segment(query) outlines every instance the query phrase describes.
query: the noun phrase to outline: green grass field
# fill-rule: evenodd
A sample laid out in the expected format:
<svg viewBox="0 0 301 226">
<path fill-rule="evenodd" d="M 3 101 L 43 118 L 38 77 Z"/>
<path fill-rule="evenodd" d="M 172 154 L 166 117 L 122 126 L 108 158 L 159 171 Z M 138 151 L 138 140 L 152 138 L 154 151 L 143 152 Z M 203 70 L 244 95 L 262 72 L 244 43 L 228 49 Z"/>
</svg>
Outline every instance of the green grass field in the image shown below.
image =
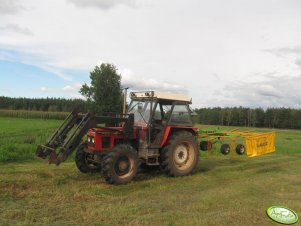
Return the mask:
<svg viewBox="0 0 301 226">
<path fill-rule="evenodd" d="M 141 170 L 134 181 L 128 185 L 116 186 L 106 184 L 100 175 L 84 175 L 77 170 L 75 164 L 71 161 L 64 163 L 57 167 L 34 160 L 21 161 L 23 159 L 32 159 L 36 144 L 44 143 L 61 121 L 49 120 L 6 118 L 0 118 L 0 153 L 1 157 L 0 184 L 0 225 L 228 225 L 279 225 L 268 218 L 265 212 L 271 205 L 283 205 L 295 210 L 301 218 L 301 131 L 285 130 L 276 130 L 277 136 L 277 152 L 254 158 L 247 158 L 243 156 L 224 156 L 217 153 L 208 158 L 206 152 L 202 152 L 200 162 L 196 174 L 186 177 L 170 178 L 165 176 L 158 170 Z M 10 151 L 14 153 L 10 158 L 6 158 Z M 17 157 L 24 151 L 23 157 Z M 300 219 L 295 225 L 301 225 Z"/>
<path fill-rule="evenodd" d="M 32 119 L 15 118 L 7 117 L 0 117 L 0 162 L 14 161 L 19 160 L 26 160 L 34 158 L 34 153 L 37 144 L 44 144 L 54 131 L 62 122 L 61 120 L 54 120 Z"/>
</svg>

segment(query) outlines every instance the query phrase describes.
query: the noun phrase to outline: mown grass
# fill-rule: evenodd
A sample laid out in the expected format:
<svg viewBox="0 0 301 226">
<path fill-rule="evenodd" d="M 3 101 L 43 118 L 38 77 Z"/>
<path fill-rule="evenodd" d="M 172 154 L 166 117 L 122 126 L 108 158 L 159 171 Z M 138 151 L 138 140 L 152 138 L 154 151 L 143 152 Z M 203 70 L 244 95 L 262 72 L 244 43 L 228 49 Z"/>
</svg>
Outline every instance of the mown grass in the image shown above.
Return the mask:
<svg viewBox="0 0 301 226">
<path fill-rule="evenodd" d="M 294 210 L 301 216 L 301 131 L 285 130 L 276 130 L 277 136 L 277 152 L 249 159 L 244 156 L 231 155 L 225 156 L 219 154 L 218 147 L 212 156 L 202 151 L 199 165 L 195 174 L 187 177 L 170 178 L 165 176 L 158 170 L 141 170 L 134 181 L 127 185 L 119 186 L 108 185 L 100 175 L 83 174 L 79 172 L 73 162 L 66 162 L 57 167 L 36 161 L 0 163 L 0 225 L 229 225 L 279 225 L 267 217 L 265 212 L 267 208 L 273 205 L 281 205 L 286 206 Z M 0 133 L 1 139 L 0 150 L 5 150 L 1 142 L 6 142 L 14 147 L 19 153 L 25 150 L 34 152 L 36 144 L 45 142 L 49 136 L 62 121 L 50 120 L 40 120 L 8 118 L 0 118 Z M 28 142 L 26 148 L 21 147 L 26 139 Z"/>
<path fill-rule="evenodd" d="M 269 154 L 265 156 L 249 159 L 238 157 L 232 160 L 224 157 L 207 159 L 202 157 L 196 174 L 187 177 L 171 178 L 162 175 L 160 171 L 141 171 L 132 183 L 122 186 L 107 185 L 99 175 L 85 175 L 79 172 L 71 161 L 58 167 L 46 165 L 38 162 L 15 164 L 11 163 L 2 165 L 0 175 L 0 225 L 277 225 L 266 216 L 265 212 L 268 207 L 274 205 L 283 205 L 291 208 L 301 215 L 301 155 L 294 154 L 290 155 Z"/>
</svg>

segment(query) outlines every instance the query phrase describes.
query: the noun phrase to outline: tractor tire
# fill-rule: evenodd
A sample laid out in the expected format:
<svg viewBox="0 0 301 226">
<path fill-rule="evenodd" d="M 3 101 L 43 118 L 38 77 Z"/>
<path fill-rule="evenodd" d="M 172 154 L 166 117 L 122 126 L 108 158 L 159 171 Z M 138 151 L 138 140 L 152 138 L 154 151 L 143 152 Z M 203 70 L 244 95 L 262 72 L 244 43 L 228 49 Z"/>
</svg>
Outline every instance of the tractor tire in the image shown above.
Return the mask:
<svg viewBox="0 0 301 226">
<path fill-rule="evenodd" d="M 125 184 L 131 181 L 136 175 L 138 171 L 139 165 L 139 161 L 138 156 L 136 151 L 131 145 L 121 144 L 114 147 L 113 150 L 104 156 L 102 164 L 102 173 L 106 181 L 111 184 Z"/>
<path fill-rule="evenodd" d="M 199 145 L 197 141 L 195 136 L 190 133 L 186 131 L 180 131 L 173 134 L 168 140 L 166 146 L 162 150 L 160 154 L 160 164 L 163 170 L 167 175 L 172 176 L 183 176 L 191 174 L 195 171 L 199 161 Z"/>
<path fill-rule="evenodd" d="M 204 151 L 211 150 L 213 145 L 212 146 L 212 142 L 208 141 L 201 141 L 200 144 L 200 150 Z"/>
<path fill-rule="evenodd" d="M 228 144 L 222 144 L 220 148 L 221 153 L 225 155 L 228 155 L 230 152 L 230 145 Z"/>
<path fill-rule="evenodd" d="M 242 144 L 238 144 L 236 147 L 236 153 L 239 155 L 243 155 L 244 154 L 246 150 L 245 151 L 245 146 Z"/>
<path fill-rule="evenodd" d="M 82 143 L 78 148 L 75 157 L 75 162 L 78 169 L 83 173 L 96 173 L 101 171 L 101 164 L 98 164 L 89 160 L 90 159 L 94 159 L 94 154 L 91 154 L 84 151 L 84 150 L 87 146 L 87 143 Z"/>
</svg>

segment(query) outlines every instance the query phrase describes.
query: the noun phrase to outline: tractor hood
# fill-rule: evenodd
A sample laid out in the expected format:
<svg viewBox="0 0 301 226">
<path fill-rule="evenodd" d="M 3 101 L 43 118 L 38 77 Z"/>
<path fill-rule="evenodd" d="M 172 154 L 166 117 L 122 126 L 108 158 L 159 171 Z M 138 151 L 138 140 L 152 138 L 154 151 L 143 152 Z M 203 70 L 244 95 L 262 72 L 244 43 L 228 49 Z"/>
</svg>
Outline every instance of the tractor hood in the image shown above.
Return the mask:
<svg viewBox="0 0 301 226">
<path fill-rule="evenodd" d="M 123 131 L 123 127 L 97 127 L 98 128 L 93 128 L 88 131 L 88 135 L 90 133 L 109 133 L 107 132 L 112 133 L 119 133 Z"/>
</svg>

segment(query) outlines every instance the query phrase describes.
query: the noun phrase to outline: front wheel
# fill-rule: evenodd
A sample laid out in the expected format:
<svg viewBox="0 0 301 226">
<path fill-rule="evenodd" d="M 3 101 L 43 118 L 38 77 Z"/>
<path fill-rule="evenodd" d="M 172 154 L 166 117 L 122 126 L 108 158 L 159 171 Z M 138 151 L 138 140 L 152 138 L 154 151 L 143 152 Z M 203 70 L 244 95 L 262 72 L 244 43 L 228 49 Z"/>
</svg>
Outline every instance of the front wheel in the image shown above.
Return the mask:
<svg viewBox="0 0 301 226">
<path fill-rule="evenodd" d="M 160 154 L 160 160 L 161 166 L 165 172 L 170 176 L 183 176 L 188 175 L 194 172 L 197 166 L 199 159 L 199 146 L 197 141 L 195 137 L 190 133 L 186 131 L 182 131 L 174 133 L 168 141 L 166 145 L 163 149 Z"/>
<path fill-rule="evenodd" d="M 102 169 L 102 173 L 106 181 L 111 184 L 125 184 L 129 182 L 136 176 L 138 169 L 138 162 L 139 162 L 137 153 L 133 147 L 129 145 L 122 144 L 114 147 L 112 151 L 105 155 L 103 159 Z"/>
<path fill-rule="evenodd" d="M 101 171 L 101 167 L 100 163 L 97 163 L 97 156 L 98 155 L 85 152 L 86 147 L 87 149 L 87 145 L 86 143 L 82 143 L 78 148 L 75 157 L 75 162 L 78 169 L 83 173 L 96 173 Z"/>
</svg>

